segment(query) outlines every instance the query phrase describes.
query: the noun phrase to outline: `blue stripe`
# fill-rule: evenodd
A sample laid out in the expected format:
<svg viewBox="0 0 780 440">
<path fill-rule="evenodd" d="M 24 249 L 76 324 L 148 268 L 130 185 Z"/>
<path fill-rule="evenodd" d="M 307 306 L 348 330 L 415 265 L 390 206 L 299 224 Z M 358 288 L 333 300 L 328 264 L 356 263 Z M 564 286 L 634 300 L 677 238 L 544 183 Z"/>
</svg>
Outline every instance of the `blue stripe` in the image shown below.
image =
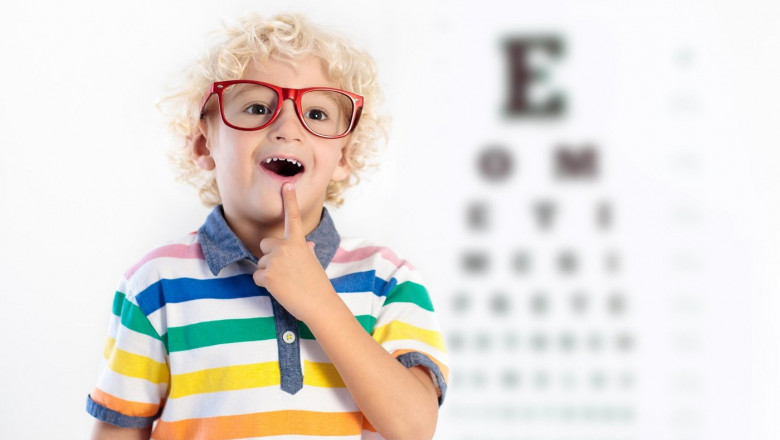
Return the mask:
<svg viewBox="0 0 780 440">
<path fill-rule="evenodd" d="M 392 278 L 386 282 L 383 280 L 377 278 L 377 281 L 382 283 L 378 291 L 374 292 L 379 296 L 387 297 L 390 291 L 396 286 L 397 282 L 396 278 Z"/>
<path fill-rule="evenodd" d="M 245 274 L 232 277 L 206 280 L 186 278 L 170 279 L 163 279 L 151 285 L 135 297 L 141 309 L 147 316 L 169 303 L 177 303 L 201 299 L 235 299 L 269 295 L 267 289 L 256 286 L 251 274 Z"/>
<path fill-rule="evenodd" d="M 389 291 L 396 285 L 397 281 L 393 277 L 389 282 L 375 276 L 375 270 L 370 271 L 358 272 L 331 279 L 332 284 L 337 293 L 347 293 L 366 292 L 371 291 L 376 295 L 381 297 L 386 296 Z"/>
<path fill-rule="evenodd" d="M 439 367 L 429 356 L 419 352 L 410 352 L 399 356 L 397 360 L 405 366 L 409 368 L 419 365 L 426 367 L 434 374 L 441 394 L 438 399 L 439 406 L 441 406 L 445 397 L 447 390 L 447 384 Z"/>
<path fill-rule="evenodd" d="M 89 414 L 101 421 L 123 428 L 142 428 L 151 427 L 160 414 L 148 417 L 134 416 L 128 416 L 101 405 L 91 399 L 91 396 L 88 396 L 86 409 Z"/>
<path fill-rule="evenodd" d="M 334 278 L 330 280 L 337 293 L 348 293 L 372 291 L 375 283 L 375 271 L 367 271 L 365 272 L 358 272 L 345 275 L 340 277 Z"/>
<path fill-rule="evenodd" d="M 201 299 L 233 299 L 263 296 L 268 296 L 269 292 L 265 288 L 259 287 L 255 284 L 251 274 L 244 274 L 231 277 L 205 280 L 188 278 L 168 279 L 162 279 L 149 286 L 135 297 L 140 309 L 148 316 L 169 303 L 179 303 Z M 375 276 L 375 270 L 358 272 L 331 279 L 331 283 L 337 293 L 373 292 L 376 296 L 385 297 L 397 283 L 395 277 L 387 281 Z"/>
</svg>

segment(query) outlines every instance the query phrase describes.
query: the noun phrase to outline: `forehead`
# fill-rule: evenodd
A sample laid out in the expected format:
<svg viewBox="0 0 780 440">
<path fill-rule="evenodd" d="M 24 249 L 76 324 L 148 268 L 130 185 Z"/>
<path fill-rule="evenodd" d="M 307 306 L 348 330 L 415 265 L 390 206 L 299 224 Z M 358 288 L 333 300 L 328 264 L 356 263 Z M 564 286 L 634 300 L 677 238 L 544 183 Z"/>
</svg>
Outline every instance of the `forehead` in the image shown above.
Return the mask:
<svg viewBox="0 0 780 440">
<path fill-rule="evenodd" d="M 293 60 L 281 59 L 270 57 L 265 60 L 250 62 L 245 71 L 242 79 L 266 82 L 282 87 L 289 88 L 324 87 L 333 87 L 338 88 L 338 84 L 329 77 L 327 73 L 326 63 L 322 58 L 310 55 L 304 58 Z"/>
</svg>

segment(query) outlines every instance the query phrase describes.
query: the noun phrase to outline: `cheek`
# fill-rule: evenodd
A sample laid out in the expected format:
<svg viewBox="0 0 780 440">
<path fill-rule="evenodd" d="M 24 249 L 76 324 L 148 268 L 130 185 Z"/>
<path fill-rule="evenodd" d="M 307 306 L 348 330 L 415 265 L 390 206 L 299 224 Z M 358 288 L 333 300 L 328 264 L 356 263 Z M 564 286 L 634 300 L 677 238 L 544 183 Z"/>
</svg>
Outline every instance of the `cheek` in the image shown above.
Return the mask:
<svg viewBox="0 0 780 440">
<path fill-rule="evenodd" d="M 234 133 L 227 133 L 227 130 L 222 130 L 218 139 L 218 144 L 214 146 L 214 159 L 217 165 L 217 170 L 222 169 L 223 172 L 232 170 L 237 171 L 243 168 L 251 168 L 255 165 L 252 160 L 252 150 L 250 147 L 252 144 L 249 139 L 245 139 L 241 132 L 237 135 Z"/>
</svg>

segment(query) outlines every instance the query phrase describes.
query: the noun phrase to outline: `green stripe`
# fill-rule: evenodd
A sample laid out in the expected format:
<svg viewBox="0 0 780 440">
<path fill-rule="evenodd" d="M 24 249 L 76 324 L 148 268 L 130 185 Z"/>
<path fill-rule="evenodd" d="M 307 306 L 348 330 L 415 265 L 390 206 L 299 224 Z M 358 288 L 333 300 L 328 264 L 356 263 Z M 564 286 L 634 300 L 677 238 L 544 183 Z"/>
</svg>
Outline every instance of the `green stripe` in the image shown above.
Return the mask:
<svg viewBox="0 0 780 440">
<path fill-rule="evenodd" d="M 161 338 L 140 308 L 125 298 L 122 293 L 122 302 L 119 314 L 122 325 L 129 329 L 139 333 L 147 335 L 157 340 L 161 340 Z M 114 310 L 117 310 L 117 299 L 120 295 L 115 295 Z"/>
<path fill-rule="evenodd" d="M 275 339 L 276 335 L 274 317 L 262 317 L 264 318 L 233 319 L 205 322 L 179 327 L 169 328 L 167 335 L 169 352 L 175 352 L 222 344 Z"/>
<path fill-rule="evenodd" d="M 433 312 L 434 309 L 426 289 L 422 285 L 409 281 L 407 281 L 397 285 L 388 293 L 385 305 L 392 303 L 402 302 L 415 304 L 424 309 Z"/>
<path fill-rule="evenodd" d="M 359 315 L 355 317 L 367 333 L 371 334 L 373 330 L 376 319 L 373 315 Z M 313 334 L 306 324 L 301 321 L 298 322 L 299 336 L 302 339 L 315 339 Z"/>
<path fill-rule="evenodd" d="M 367 333 L 372 334 L 374 326 L 376 321 L 376 317 L 369 315 L 360 315 L 355 317 L 366 331 Z"/>
<path fill-rule="evenodd" d="M 170 354 L 170 352 L 168 340 L 168 333 L 166 333 L 161 336 L 161 340 L 164 345 L 166 350 L 166 354 Z"/>
<path fill-rule="evenodd" d="M 123 303 L 125 299 L 125 294 L 119 291 L 116 291 L 113 303 L 112 310 L 113 314 L 117 316 L 121 316 L 122 306 L 123 308 Z"/>
</svg>

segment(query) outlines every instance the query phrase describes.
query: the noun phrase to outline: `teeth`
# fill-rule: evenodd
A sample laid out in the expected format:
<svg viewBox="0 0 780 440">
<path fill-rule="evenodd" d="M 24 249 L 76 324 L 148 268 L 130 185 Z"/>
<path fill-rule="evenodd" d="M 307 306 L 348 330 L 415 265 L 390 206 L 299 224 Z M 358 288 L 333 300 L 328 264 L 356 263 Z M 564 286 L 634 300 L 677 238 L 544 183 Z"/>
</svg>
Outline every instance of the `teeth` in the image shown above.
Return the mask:
<svg viewBox="0 0 780 440">
<path fill-rule="evenodd" d="M 294 164 L 299 167 L 303 167 L 301 163 L 293 159 L 286 158 L 282 158 L 272 157 L 274 158 L 269 158 L 264 162 L 269 163 L 273 162 L 271 161 L 285 160 L 290 163 Z"/>
</svg>

